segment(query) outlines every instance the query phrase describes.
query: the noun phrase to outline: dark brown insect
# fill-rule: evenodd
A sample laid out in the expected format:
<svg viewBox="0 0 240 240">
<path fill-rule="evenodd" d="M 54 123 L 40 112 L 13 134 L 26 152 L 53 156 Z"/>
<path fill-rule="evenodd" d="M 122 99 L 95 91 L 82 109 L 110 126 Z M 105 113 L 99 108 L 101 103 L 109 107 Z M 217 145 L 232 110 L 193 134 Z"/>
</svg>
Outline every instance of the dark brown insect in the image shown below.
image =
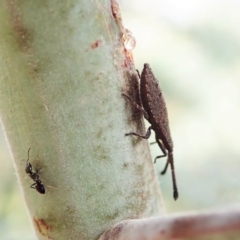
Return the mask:
<svg viewBox="0 0 240 240">
<path fill-rule="evenodd" d="M 34 182 L 30 187 L 34 189 L 41 194 L 45 194 L 45 188 L 40 179 L 38 174 L 39 172 L 38 170 L 35 172 L 32 171 L 32 166 L 30 162 L 29 161 L 29 155 L 31 148 L 29 148 L 28 151 L 28 157 L 25 169 L 25 171 L 28 175 Z"/>
<path fill-rule="evenodd" d="M 151 129 L 155 131 L 156 141 L 163 153 L 164 154 L 156 157 L 154 163 L 155 163 L 157 159 L 163 157 L 168 156 L 166 164 L 161 174 L 165 174 L 170 163 L 171 168 L 173 187 L 173 196 L 175 200 L 178 198 L 178 192 L 174 168 L 173 151 L 173 144 L 170 132 L 169 125 L 167 109 L 165 101 L 162 92 L 154 75 L 151 69 L 148 64 L 144 64 L 144 67 L 140 77 L 140 86 L 141 106 L 136 103 L 132 98 L 125 94 L 122 94 L 131 101 L 134 106 L 140 110 L 151 125 L 148 129 L 145 135 L 141 135 L 137 133 L 132 132 L 125 134 L 126 136 L 133 135 L 146 139 L 150 137 L 151 133 Z"/>
</svg>

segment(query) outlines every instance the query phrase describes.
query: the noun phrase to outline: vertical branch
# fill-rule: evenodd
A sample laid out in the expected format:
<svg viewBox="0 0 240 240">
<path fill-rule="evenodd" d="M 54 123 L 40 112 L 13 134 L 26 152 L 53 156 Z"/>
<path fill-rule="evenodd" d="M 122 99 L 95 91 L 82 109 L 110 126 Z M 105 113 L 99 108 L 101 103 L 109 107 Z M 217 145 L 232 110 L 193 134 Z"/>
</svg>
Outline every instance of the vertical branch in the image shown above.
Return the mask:
<svg viewBox="0 0 240 240">
<path fill-rule="evenodd" d="M 31 219 L 39 239 L 94 239 L 113 224 L 125 219 L 145 217 L 163 213 L 159 188 L 149 151 L 147 142 L 127 139 L 123 136 L 129 129 L 126 113 L 126 105 L 121 93 L 131 81 L 135 73 L 132 66 L 126 58 L 122 43 L 122 32 L 112 15 L 110 1 L 89 1 L 71 0 L 66 2 L 54 0 L 45 2 L 39 1 L 7 1 L 1 0 L 0 5 L 0 102 L 1 118 L 11 151 L 16 171 Z M 30 162 L 34 172 L 40 169 L 39 178 L 47 191 L 44 195 L 29 187 L 35 181 L 25 173 L 27 151 L 31 146 Z M 136 123 L 143 128 L 141 119 Z"/>
</svg>

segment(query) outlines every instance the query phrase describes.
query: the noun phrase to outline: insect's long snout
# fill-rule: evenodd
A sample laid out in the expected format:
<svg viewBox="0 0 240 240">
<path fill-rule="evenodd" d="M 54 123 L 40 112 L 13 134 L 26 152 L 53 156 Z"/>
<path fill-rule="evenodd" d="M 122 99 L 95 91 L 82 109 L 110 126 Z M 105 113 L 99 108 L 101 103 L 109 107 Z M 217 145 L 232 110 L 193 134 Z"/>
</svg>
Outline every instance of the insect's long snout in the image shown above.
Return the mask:
<svg viewBox="0 0 240 240">
<path fill-rule="evenodd" d="M 171 168 L 172 179 L 173 187 L 173 196 L 176 201 L 179 195 L 178 192 L 178 190 L 176 182 L 175 170 L 174 165 L 173 153 L 172 152 L 168 154 L 168 163 L 170 164 Z"/>
</svg>

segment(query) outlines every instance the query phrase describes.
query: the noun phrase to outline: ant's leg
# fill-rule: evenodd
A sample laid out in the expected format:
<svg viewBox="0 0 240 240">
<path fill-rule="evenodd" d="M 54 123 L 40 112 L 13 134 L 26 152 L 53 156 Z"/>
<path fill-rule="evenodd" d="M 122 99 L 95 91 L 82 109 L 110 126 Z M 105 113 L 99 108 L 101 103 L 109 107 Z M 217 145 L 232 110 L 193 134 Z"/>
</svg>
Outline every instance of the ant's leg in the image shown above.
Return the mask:
<svg viewBox="0 0 240 240">
<path fill-rule="evenodd" d="M 36 167 L 36 174 L 40 173 L 43 169 L 43 168 L 38 169 L 38 167 Z"/>
<path fill-rule="evenodd" d="M 37 183 L 33 183 L 30 187 L 31 188 L 36 189 L 36 187 Z"/>
<path fill-rule="evenodd" d="M 43 167 L 40 168 L 38 167 L 39 163 L 39 159 L 38 157 L 35 168 L 36 170 L 36 174 L 38 174 L 45 168 Z"/>
<path fill-rule="evenodd" d="M 145 135 L 141 135 L 137 133 L 132 132 L 124 134 L 126 135 L 124 136 L 134 135 L 144 139 L 148 139 L 150 137 L 151 133 L 152 126 L 150 126 L 147 131 Z"/>
<path fill-rule="evenodd" d="M 55 187 L 49 185 L 45 185 L 46 187 L 54 189 L 58 189 L 59 188 Z"/>
<path fill-rule="evenodd" d="M 130 97 L 127 95 L 123 93 L 121 94 L 133 103 L 132 104 L 137 108 L 137 109 L 141 111 L 144 116 L 145 119 L 148 120 L 149 120 L 149 118 L 147 112 L 139 105 Z"/>
</svg>

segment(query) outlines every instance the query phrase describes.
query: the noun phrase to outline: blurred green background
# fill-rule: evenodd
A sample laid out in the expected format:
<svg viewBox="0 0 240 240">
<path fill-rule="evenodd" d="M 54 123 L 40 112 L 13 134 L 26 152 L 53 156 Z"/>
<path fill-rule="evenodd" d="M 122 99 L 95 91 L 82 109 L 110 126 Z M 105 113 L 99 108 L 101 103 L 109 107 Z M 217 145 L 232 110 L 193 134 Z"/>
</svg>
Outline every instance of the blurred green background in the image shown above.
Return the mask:
<svg viewBox="0 0 240 240">
<path fill-rule="evenodd" d="M 168 107 L 172 137 L 174 141 L 174 153 L 177 179 L 180 195 L 179 199 L 175 202 L 172 198 L 172 188 L 170 171 L 164 176 L 158 176 L 168 212 L 181 212 L 191 210 L 216 208 L 240 202 L 240 70 L 240 0 L 150 0 L 146 1 L 132 0 L 119 0 L 124 24 L 135 36 L 137 44 L 133 52 L 136 67 L 141 71 L 144 63 L 149 63 L 159 81 L 164 93 Z M 0 158 L 1 162 L 0 175 L 0 240 L 26 240 L 35 239 L 27 214 L 23 199 L 18 185 L 9 151 L 2 129 L 0 127 Z M 157 145 L 151 145 L 153 159 L 161 153 Z M 165 160 L 158 160 L 155 171 L 159 172 L 164 166 Z M 150 142 L 155 140 L 153 134 Z"/>
</svg>

